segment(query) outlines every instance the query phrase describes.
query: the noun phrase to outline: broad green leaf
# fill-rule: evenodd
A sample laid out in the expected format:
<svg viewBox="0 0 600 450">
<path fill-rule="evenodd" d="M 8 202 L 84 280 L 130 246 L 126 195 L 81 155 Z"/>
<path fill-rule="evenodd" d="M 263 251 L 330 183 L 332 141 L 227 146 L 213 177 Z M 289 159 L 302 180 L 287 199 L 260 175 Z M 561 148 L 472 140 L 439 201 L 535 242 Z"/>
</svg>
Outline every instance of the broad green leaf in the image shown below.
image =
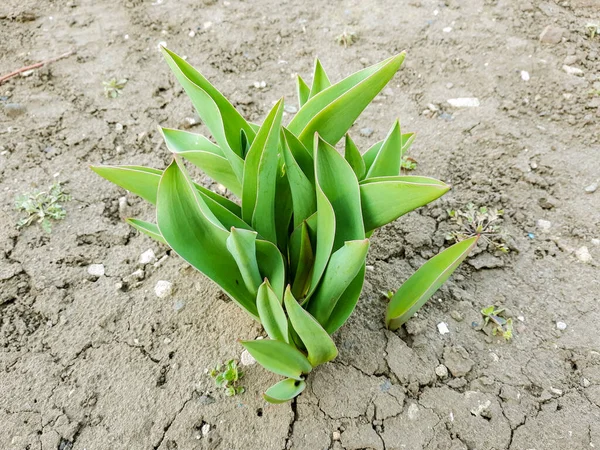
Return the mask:
<svg viewBox="0 0 600 450">
<path fill-rule="evenodd" d="M 386 323 L 389 329 L 395 330 L 410 319 L 450 276 L 477 244 L 479 236 L 475 236 L 455 244 L 432 258 L 422 265 L 396 292 L 388 305 L 386 317 Z"/>
<path fill-rule="evenodd" d="M 307 222 L 303 221 L 300 227 L 301 229 L 301 234 L 299 248 L 295 256 L 292 251 L 290 253 L 292 270 L 294 275 L 292 286 L 292 292 L 295 297 L 299 299 L 304 299 L 310 287 L 309 283 L 311 278 L 312 271 L 314 263 L 314 254 L 311 241 L 309 235 Z M 293 250 L 291 246 L 290 250 Z"/>
<path fill-rule="evenodd" d="M 402 215 L 426 204 L 438 198 L 448 191 L 450 187 L 441 181 L 426 177 L 408 176 L 396 176 L 394 177 L 382 177 L 363 180 L 360 185 L 362 213 L 364 222 L 365 230 L 370 231 L 391 222 Z"/>
<path fill-rule="evenodd" d="M 354 142 L 351 138 L 349 134 L 346 134 L 345 143 L 345 151 L 344 156 L 346 160 L 349 164 L 353 170 L 358 180 L 363 180 L 366 170 L 365 164 L 363 159 L 359 151 Z"/>
<path fill-rule="evenodd" d="M 312 184 L 314 184 L 314 163 L 313 156 L 299 140 L 295 135 L 290 132 L 286 127 L 282 127 L 285 141 L 295 160 L 302 170 L 305 176 L 309 179 Z"/>
<path fill-rule="evenodd" d="M 222 184 L 236 196 L 241 197 L 242 188 L 240 182 L 233 171 L 229 162 L 218 147 L 203 136 L 179 130 L 167 129 L 163 128 L 162 131 L 167 146 L 171 152 L 182 156 L 204 172 L 215 181 Z"/>
<path fill-rule="evenodd" d="M 360 114 L 372 100 L 385 86 L 392 78 L 403 62 L 405 53 L 397 55 L 368 68 L 362 70 L 329 87 L 313 97 L 301 108 L 291 121 L 288 127 L 311 152 L 314 145 L 313 139 L 316 132 L 320 134 L 324 140 L 334 145 L 340 140 L 352 125 Z"/>
<path fill-rule="evenodd" d="M 240 341 L 244 347 L 256 360 L 260 364 L 266 369 L 274 373 L 290 378 L 301 381 L 303 380 L 302 375 L 310 373 L 312 366 L 306 357 L 298 350 L 289 344 L 281 341 L 262 339 L 263 340 L 245 341 Z"/>
<path fill-rule="evenodd" d="M 306 385 L 305 381 L 302 381 L 289 378 L 281 381 L 272 386 L 265 392 L 263 396 L 266 401 L 273 404 L 278 404 L 286 402 L 296 397 L 305 389 Z"/>
<path fill-rule="evenodd" d="M 364 239 L 365 233 L 360 204 L 360 192 L 357 178 L 347 161 L 328 143 L 318 138 L 320 142 L 316 143 L 315 159 L 315 171 L 320 189 L 327 198 L 334 210 L 336 223 L 340 225 L 336 226 L 333 248 L 334 252 L 344 245 L 345 241 Z"/>
<path fill-rule="evenodd" d="M 226 241 L 226 246 L 230 253 L 234 257 L 248 291 L 255 297 L 262 280 L 259 270 L 256 253 L 256 245 L 257 233 L 253 231 L 238 229 L 231 227 L 230 234 Z"/>
<path fill-rule="evenodd" d="M 137 219 L 129 218 L 125 220 L 128 223 L 139 231 L 147 235 L 157 241 L 168 245 L 160 233 L 157 225 L 152 223 Z"/>
<path fill-rule="evenodd" d="M 384 141 L 379 141 L 371 147 L 362 155 L 367 171 L 370 169 L 378 154 Z M 402 135 L 402 139 L 401 154 L 404 155 L 408 149 L 412 144 L 415 138 L 415 133 L 406 133 Z"/>
<path fill-rule="evenodd" d="M 248 123 L 226 98 L 212 84 L 187 62 L 171 51 L 163 47 L 163 52 L 167 62 L 186 91 L 186 86 L 182 83 L 180 79 L 182 75 L 188 80 L 196 86 L 206 92 L 216 105 L 223 124 L 223 130 L 227 138 L 229 148 L 233 149 L 237 155 L 242 156 L 242 151 L 240 137 L 240 130 L 243 130 L 249 142 L 252 142 L 256 134 L 251 124 Z M 214 137 L 215 132 L 211 128 L 208 121 L 203 117 L 203 112 L 210 113 L 211 109 L 201 110 L 195 105 L 203 122 L 207 125 Z"/>
<path fill-rule="evenodd" d="M 232 169 L 239 181 L 243 178 L 244 163 L 242 158 L 239 136 L 240 129 L 244 129 L 249 137 L 254 137 L 254 132 L 252 128 L 239 114 L 220 92 L 216 89 L 198 72 L 188 63 L 174 53 L 162 47 L 165 58 L 177 79 L 187 93 L 204 124 L 208 127 L 221 150 L 229 162 Z"/>
<path fill-rule="evenodd" d="M 415 133 L 411 132 L 412 133 L 408 133 L 402 134 L 402 155 L 406 154 L 407 151 L 411 146 L 414 141 L 416 136 Z"/>
<path fill-rule="evenodd" d="M 277 296 L 271 288 L 268 281 L 266 279 L 260 286 L 258 290 L 257 301 L 257 307 L 260 320 L 269 337 L 274 340 L 285 342 L 289 342 L 288 321 L 281 302 L 283 300 Z"/>
<path fill-rule="evenodd" d="M 293 213 L 292 195 L 288 179 L 287 178 L 286 167 L 281 149 L 278 158 L 278 166 L 276 180 L 276 186 L 274 204 L 275 214 L 275 224 L 277 240 L 277 245 L 284 253 L 288 245 L 290 226 Z"/>
<path fill-rule="evenodd" d="M 256 255 L 261 276 L 268 279 L 273 290 L 280 299 L 282 299 L 286 280 L 285 264 L 282 254 L 273 243 L 261 239 L 257 239 L 256 244 Z"/>
<path fill-rule="evenodd" d="M 343 325 L 353 312 L 362 291 L 365 275 L 365 266 L 363 265 L 356 276 L 348 286 L 338 300 L 334 309 L 332 312 L 328 321 L 324 328 L 331 335 Z"/>
<path fill-rule="evenodd" d="M 330 361 L 336 357 L 338 353 L 337 349 L 332 339 L 315 318 L 299 304 L 292 294 L 289 285 L 285 291 L 284 300 L 285 308 L 289 317 L 292 326 L 302 341 L 308 353 L 307 358 L 313 367 Z"/>
<path fill-rule="evenodd" d="M 297 78 L 297 91 L 299 107 L 300 109 L 305 104 L 309 97 L 310 93 L 310 88 L 302 78 L 298 75 Z"/>
<path fill-rule="evenodd" d="M 227 249 L 226 243 L 230 233 L 219 225 L 190 179 L 181 163 L 176 158 L 162 174 L 157 194 L 157 223 L 161 234 L 170 247 L 185 260 L 220 286 L 228 295 L 251 315 L 257 319 L 255 299 L 245 286 L 236 262 Z"/>
<path fill-rule="evenodd" d="M 366 178 L 370 178 L 386 176 L 394 176 L 400 174 L 400 166 L 402 154 L 402 138 L 399 120 L 396 120 L 392 128 L 384 140 L 378 153 L 374 161 L 367 172 Z"/>
<path fill-rule="evenodd" d="M 309 96 L 309 99 L 313 97 L 332 85 L 318 57 L 315 61 L 315 65 L 313 75 L 313 80 Z"/>
<path fill-rule="evenodd" d="M 240 131 L 240 146 L 242 154 L 241 155 L 243 159 L 245 159 L 248 149 L 249 151 L 250 144 L 246 133 L 243 128 Z"/>
<path fill-rule="evenodd" d="M 309 301 L 308 310 L 320 324 L 325 325 L 327 324 L 338 300 L 363 267 L 369 246 L 369 241 L 365 239 L 346 242 L 344 246 L 332 254 L 328 265 L 323 275 L 321 282 Z"/>
<path fill-rule="evenodd" d="M 259 130 L 247 154 L 244 166 L 242 201 L 242 215 L 244 220 L 252 225 L 255 230 L 267 240 L 276 243 L 275 210 L 274 200 L 275 202 L 278 161 L 279 129 L 283 111 L 283 101 L 279 100 L 270 112 Z"/>
<path fill-rule="evenodd" d="M 314 187 L 310 180 L 306 176 L 296 161 L 286 142 L 283 146 L 283 151 L 286 167 L 287 181 L 288 179 L 292 199 L 294 223 L 293 226 L 295 228 L 316 211 L 316 199 Z"/>
</svg>

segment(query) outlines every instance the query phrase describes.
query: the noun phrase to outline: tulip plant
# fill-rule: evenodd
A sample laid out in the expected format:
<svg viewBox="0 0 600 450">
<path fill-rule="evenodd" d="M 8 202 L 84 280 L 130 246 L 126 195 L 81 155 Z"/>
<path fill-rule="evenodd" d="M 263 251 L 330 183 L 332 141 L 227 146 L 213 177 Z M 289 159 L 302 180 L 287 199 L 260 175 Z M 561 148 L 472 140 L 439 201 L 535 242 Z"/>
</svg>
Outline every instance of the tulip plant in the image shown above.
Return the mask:
<svg viewBox="0 0 600 450">
<path fill-rule="evenodd" d="M 282 125 L 284 99 L 276 102 L 260 126 L 246 121 L 230 102 L 191 65 L 169 50 L 162 49 L 167 62 L 215 141 L 186 131 L 164 128 L 160 130 L 174 159 L 164 171 L 140 166 L 95 166 L 94 172 L 156 205 L 156 224 L 129 218 L 130 225 L 170 247 L 187 262 L 218 284 L 239 306 L 262 325 L 269 338 L 240 342 L 263 367 L 286 378 L 269 388 L 264 396 L 268 402 L 281 403 L 296 397 L 305 387 L 305 377 L 314 367 L 334 359 L 338 352 L 331 337 L 346 321 L 355 308 L 363 286 L 369 238 L 376 229 L 436 199 L 450 189 L 445 183 L 429 177 L 400 175 L 402 157 L 414 140 L 414 133 L 403 133 L 397 120 L 385 138 L 361 154 L 347 132 L 364 109 L 395 75 L 405 58 L 404 52 L 332 84 L 317 59 L 311 86 L 298 76 L 299 110 L 287 125 Z M 477 236 L 458 243 L 431 259 L 400 288 L 389 304 L 386 321 L 391 330 L 400 327 L 429 298 L 476 244 Z M 239 204 L 192 182 L 183 161 L 193 164 L 240 199 Z M 343 157 L 334 147 L 343 138 L 345 151 Z"/>
</svg>

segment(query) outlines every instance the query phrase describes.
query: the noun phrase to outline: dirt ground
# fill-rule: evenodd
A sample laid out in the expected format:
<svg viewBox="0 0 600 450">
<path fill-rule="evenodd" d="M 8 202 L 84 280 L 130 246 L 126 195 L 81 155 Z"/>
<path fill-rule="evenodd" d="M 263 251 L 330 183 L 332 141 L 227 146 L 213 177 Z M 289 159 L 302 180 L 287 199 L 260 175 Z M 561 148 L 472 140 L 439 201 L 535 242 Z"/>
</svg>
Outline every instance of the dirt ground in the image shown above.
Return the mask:
<svg viewBox="0 0 600 450">
<path fill-rule="evenodd" d="M 321 1 L 92 1 L 4 0 L 0 6 L 0 74 L 75 49 L 77 54 L 0 85 L 0 450 L 209 449 L 306 450 L 345 449 L 531 450 L 600 448 L 600 190 L 589 193 L 600 180 L 600 36 L 591 40 L 585 24 L 600 20 L 600 0 L 532 1 L 501 0 Z M 307 389 L 293 404 L 266 405 L 260 394 L 278 379 L 257 365 L 246 366 L 245 394 L 231 398 L 216 389 L 205 368 L 242 354 L 237 339 L 255 339 L 262 330 L 210 282 L 164 248 L 125 225 L 122 216 L 152 217 L 148 204 L 92 174 L 89 163 L 138 164 L 163 168 L 170 159 L 155 127 L 188 125 L 195 113 L 156 48 L 161 41 L 193 63 L 251 120 L 259 122 L 281 94 L 295 107 L 295 72 L 309 77 L 317 54 L 334 80 L 405 49 L 409 52 L 402 70 L 356 123 L 352 133 L 361 149 L 382 138 L 397 116 L 406 130 L 419 133 L 410 155 L 419 162 L 416 173 L 437 177 L 454 186 L 446 197 L 383 228 L 373 237 L 365 288 L 356 312 L 335 337 L 341 356 L 311 374 Z M 503 208 L 512 252 L 500 258 L 484 251 L 473 257 L 406 327 L 393 334 L 384 329 L 385 291 L 396 289 L 424 260 L 443 248 L 450 224 L 445 210 L 471 203 Z M 51 235 L 34 225 L 19 231 L 14 227 L 20 215 L 13 207 L 15 196 L 58 179 L 74 198 L 66 204 L 67 219 L 55 223 Z M 482 328 L 481 309 L 496 303 L 515 321 L 515 336 L 510 343 Z M 115 77 L 129 80 L 118 99 L 105 98 L 101 81 Z M 158 299 L 153 288 L 160 279 L 172 282 L 173 295 Z M 448 98 L 478 97 L 479 107 L 454 108 Z M 344 31 L 358 33 L 358 41 L 346 49 L 334 41 Z M 162 263 L 139 264 L 139 256 L 151 248 Z M 105 276 L 89 276 L 89 264 L 104 264 Z M 447 335 L 437 331 L 440 321 L 449 325 Z M 204 133 L 202 124 L 190 129 Z"/>
</svg>

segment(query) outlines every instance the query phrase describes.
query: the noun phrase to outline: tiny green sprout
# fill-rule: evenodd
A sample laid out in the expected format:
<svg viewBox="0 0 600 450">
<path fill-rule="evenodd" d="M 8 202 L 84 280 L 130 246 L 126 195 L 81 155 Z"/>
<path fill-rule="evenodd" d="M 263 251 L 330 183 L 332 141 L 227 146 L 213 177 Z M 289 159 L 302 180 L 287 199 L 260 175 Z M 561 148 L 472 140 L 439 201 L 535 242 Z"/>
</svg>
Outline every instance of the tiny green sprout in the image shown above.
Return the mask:
<svg viewBox="0 0 600 450">
<path fill-rule="evenodd" d="M 401 163 L 401 168 L 407 171 L 411 171 L 416 169 L 417 165 L 417 161 L 413 158 L 406 155 L 405 154 L 402 158 Z"/>
<path fill-rule="evenodd" d="M 394 294 L 394 292 L 390 290 L 388 290 L 388 291 L 384 293 L 387 298 L 391 300 L 393 298 Z"/>
<path fill-rule="evenodd" d="M 586 23 L 586 28 L 588 31 L 590 39 L 594 39 L 596 35 L 600 35 L 600 23 Z"/>
<path fill-rule="evenodd" d="M 358 39 L 358 35 L 354 32 L 350 31 L 351 32 L 344 30 L 344 32 L 336 37 L 335 39 L 338 44 L 342 45 L 346 48 L 349 46 L 353 45 Z"/>
<path fill-rule="evenodd" d="M 492 244 L 494 249 L 503 253 L 508 253 L 509 249 L 505 241 L 507 237 L 506 233 L 498 224 L 502 219 L 504 212 L 502 209 L 489 209 L 485 206 L 477 208 L 473 203 L 469 203 L 464 210 L 447 210 L 448 216 L 455 225 L 457 229 L 450 232 L 446 237 L 447 240 L 452 241 L 459 242 L 477 235 L 481 236 L 487 244 Z"/>
<path fill-rule="evenodd" d="M 505 310 L 504 308 L 500 308 L 496 309 L 494 305 L 481 309 L 481 313 L 484 317 L 484 324 L 487 325 L 492 321 L 493 327 L 492 333 L 495 337 L 499 332 L 505 340 L 510 340 L 513 335 L 513 322 L 511 317 L 507 319 L 501 316 Z"/>
<path fill-rule="evenodd" d="M 224 366 L 218 365 L 209 371 L 209 375 L 214 379 L 217 387 L 224 389 L 226 396 L 232 396 L 245 392 L 245 388 L 237 385 L 238 383 L 244 375 L 242 371 L 238 369 L 237 362 L 234 360 L 229 360 Z"/>
<path fill-rule="evenodd" d="M 108 98 L 114 98 L 118 97 L 128 81 L 127 79 L 122 79 L 118 80 L 115 78 L 110 79 L 112 80 L 102 82 L 104 89 L 105 96 Z"/>
<path fill-rule="evenodd" d="M 49 234 L 51 231 L 51 226 L 50 219 L 57 220 L 63 220 L 66 216 L 66 209 L 58 202 L 64 202 L 68 201 L 72 198 L 62 190 L 61 183 L 56 182 L 46 191 L 35 190 L 18 196 L 15 201 L 15 206 L 17 210 L 27 212 L 27 216 L 19 220 L 16 225 L 18 229 L 28 226 L 35 222 L 39 223 L 43 230 Z"/>
</svg>

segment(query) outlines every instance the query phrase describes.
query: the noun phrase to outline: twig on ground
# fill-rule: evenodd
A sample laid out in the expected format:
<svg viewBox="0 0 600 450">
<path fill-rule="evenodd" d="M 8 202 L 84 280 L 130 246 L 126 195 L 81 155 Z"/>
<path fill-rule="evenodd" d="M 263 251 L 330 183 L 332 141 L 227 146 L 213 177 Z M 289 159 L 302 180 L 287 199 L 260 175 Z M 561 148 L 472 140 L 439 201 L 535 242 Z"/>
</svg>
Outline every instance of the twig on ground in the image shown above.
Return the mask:
<svg viewBox="0 0 600 450">
<path fill-rule="evenodd" d="M 70 51 L 56 57 L 45 60 L 28 66 L 22 67 L 12 72 L 0 77 L 0 84 L 1 84 L 18 75 L 29 70 L 32 70 L 68 57 L 75 53 L 75 51 Z"/>
</svg>

